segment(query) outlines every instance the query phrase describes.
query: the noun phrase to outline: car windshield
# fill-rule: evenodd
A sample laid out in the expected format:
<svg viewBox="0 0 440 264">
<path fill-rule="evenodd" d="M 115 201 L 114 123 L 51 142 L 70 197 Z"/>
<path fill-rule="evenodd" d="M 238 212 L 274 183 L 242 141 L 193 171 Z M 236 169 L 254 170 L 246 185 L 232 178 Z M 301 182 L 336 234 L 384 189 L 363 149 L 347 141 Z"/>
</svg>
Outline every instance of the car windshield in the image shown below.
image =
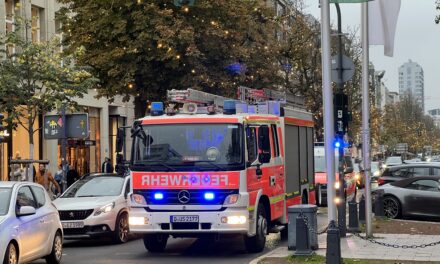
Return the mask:
<svg viewBox="0 0 440 264">
<path fill-rule="evenodd" d="M 241 124 L 165 124 L 163 125 L 146 125 L 136 132 L 134 145 L 132 166 L 134 170 L 163 171 L 173 171 L 214 170 L 220 171 L 241 169 L 244 165 L 244 159 L 242 142 L 243 136 L 243 130 Z"/>
<path fill-rule="evenodd" d="M 402 163 L 402 161 L 401 157 L 388 157 L 386 160 L 386 164 L 393 164 Z"/>
<path fill-rule="evenodd" d="M 10 204 L 11 188 L 6 188 L 0 187 L 0 217 L 1 215 L 5 215 L 9 212 L 8 211 Z"/>
<path fill-rule="evenodd" d="M 371 165 L 371 172 L 375 173 L 374 172 L 379 170 L 379 163 L 377 162 L 372 162 Z"/>
<path fill-rule="evenodd" d="M 117 196 L 121 194 L 124 183 L 124 179 L 120 177 L 115 176 L 113 177 L 87 177 L 76 182 L 60 197 L 62 198 L 85 197 Z"/>
</svg>

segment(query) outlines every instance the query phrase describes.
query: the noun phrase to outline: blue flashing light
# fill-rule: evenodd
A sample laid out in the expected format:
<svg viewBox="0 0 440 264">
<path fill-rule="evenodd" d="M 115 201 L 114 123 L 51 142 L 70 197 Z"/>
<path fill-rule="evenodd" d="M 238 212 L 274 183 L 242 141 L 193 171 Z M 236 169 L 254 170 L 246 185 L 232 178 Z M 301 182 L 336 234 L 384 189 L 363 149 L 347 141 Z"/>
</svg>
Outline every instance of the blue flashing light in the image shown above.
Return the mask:
<svg viewBox="0 0 440 264">
<path fill-rule="evenodd" d="M 204 195 L 205 200 L 211 201 L 215 198 L 215 194 L 212 192 L 205 192 Z"/>
<path fill-rule="evenodd" d="M 152 102 L 151 105 L 151 114 L 152 116 L 156 116 L 163 115 L 164 113 L 164 106 L 163 102 Z"/>
<path fill-rule="evenodd" d="M 224 100 L 223 113 L 229 115 L 236 114 L 236 100 Z"/>
<path fill-rule="evenodd" d="M 336 149 L 337 148 L 340 148 L 341 147 L 341 143 L 338 141 L 336 141 L 334 145 Z"/>
<path fill-rule="evenodd" d="M 159 192 L 155 192 L 157 193 L 154 193 L 154 199 L 157 200 L 163 200 L 164 196 L 163 193 Z"/>
</svg>

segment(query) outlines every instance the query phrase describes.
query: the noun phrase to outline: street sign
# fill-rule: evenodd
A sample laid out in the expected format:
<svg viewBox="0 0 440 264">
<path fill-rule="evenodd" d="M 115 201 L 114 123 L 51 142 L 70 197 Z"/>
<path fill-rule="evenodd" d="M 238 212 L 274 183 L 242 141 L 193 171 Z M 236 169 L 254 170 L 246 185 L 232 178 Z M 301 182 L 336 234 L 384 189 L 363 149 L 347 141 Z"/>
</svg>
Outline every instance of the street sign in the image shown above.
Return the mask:
<svg viewBox="0 0 440 264">
<path fill-rule="evenodd" d="M 43 130 L 45 139 L 62 139 L 62 130 L 66 125 L 66 138 L 73 138 L 84 139 L 89 137 L 89 130 L 88 113 L 83 113 L 79 114 L 66 114 L 66 124 L 63 124 L 61 115 L 44 115 L 44 126 Z"/>
<path fill-rule="evenodd" d="M 335 133 L 341 137 L 343 137 L 348 131 L 348 97 L 346 94 L 340 93 L 336 93 L 334 96 L 334 111 L 335 129 Z"/>
<path fill-rule="evenodd" d="M 395 152 L 398 154 L 403 154 L 407 152 L 408 152 L 408 144 L 406 143 L 400 143 L 396 144 L 395 148 Z"/>
<path fill-rule="evenodd" d="M 339 55 L 334 55 L 331 60 L 332 66 L 331 78 L 333 82 L 337 83 L 341 83 L 339 79 L 338 71 L 342 68 L 342 79 L 342 83 L 351 80 L 354 74 L 355 68 L 354 64 L 351 58 L 348 57 L 344 55 L 342 55 L 342 67 L 339 64 Z"/>
</svg>

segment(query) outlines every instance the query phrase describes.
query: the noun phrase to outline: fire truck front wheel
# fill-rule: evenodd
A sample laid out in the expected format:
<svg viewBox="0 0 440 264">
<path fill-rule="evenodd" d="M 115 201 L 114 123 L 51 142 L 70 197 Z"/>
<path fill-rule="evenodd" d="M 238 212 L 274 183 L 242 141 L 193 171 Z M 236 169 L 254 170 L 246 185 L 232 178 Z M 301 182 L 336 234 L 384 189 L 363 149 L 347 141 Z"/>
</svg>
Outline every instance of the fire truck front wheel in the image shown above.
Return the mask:
<svg viewBox="0 0 440 264">
<path fill-rule="evenodd" d="M 264 205 L 261 203 L 259 203 L 258 208 L 257 214 L 257 218 L 256 235 L 251 237 L 245 236 L 244 241 L 245 239 L 245 244 L 247 251 L 253 253 L 257 253 L 263 251 L 266 241 L 266 237 L 268 230 L 268 224 Z"/>
<path fill-rule="evenodd" d="M 170 236 L 167 234 L 147 234 L 143 236 L 143 240 L 145 248 L 150 252 L 154 253 L 163 252 L 166 247 L 168 238 Z"/>
</svg>

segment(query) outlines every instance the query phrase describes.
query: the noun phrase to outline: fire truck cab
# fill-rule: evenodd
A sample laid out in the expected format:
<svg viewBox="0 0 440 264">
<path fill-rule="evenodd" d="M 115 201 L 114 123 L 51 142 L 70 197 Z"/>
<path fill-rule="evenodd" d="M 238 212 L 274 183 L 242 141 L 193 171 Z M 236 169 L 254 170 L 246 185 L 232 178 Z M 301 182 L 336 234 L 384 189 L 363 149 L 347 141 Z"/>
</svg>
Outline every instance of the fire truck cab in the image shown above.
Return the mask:
<svg viewBox="0 0 440 264">
<path fill-rule="evenodd" d="M 130 196 L 129 227 L 131 232 L 144 234 L 144 244 L 147 250 L 154 252 L 164 251 L 169 237 L 198 237 L 207 235 L 242 234 L 248 252 L 261 252 L 264 248 L 268 232 L 280 232 L 287 224 L 287 206 L 304 203 L 315 203 L 314 186 L 313 141 L 314 137 L 312 115 L 302 109 L 282 108 L 278 102 L 264 102 L 252 109 L 253 105 L 233 100 L 223 100 L 222 113 L 218 113 L 211 105 L 200 107 L 200 104 L 187 103 L 176 113 L 175 105 L 164 109 L 162 103 L 153 103 L 151 110 L 152 115 L 136 121 L 132 130 L 133 142 L 130 169 L 132 184 Z"/>
</svg>

